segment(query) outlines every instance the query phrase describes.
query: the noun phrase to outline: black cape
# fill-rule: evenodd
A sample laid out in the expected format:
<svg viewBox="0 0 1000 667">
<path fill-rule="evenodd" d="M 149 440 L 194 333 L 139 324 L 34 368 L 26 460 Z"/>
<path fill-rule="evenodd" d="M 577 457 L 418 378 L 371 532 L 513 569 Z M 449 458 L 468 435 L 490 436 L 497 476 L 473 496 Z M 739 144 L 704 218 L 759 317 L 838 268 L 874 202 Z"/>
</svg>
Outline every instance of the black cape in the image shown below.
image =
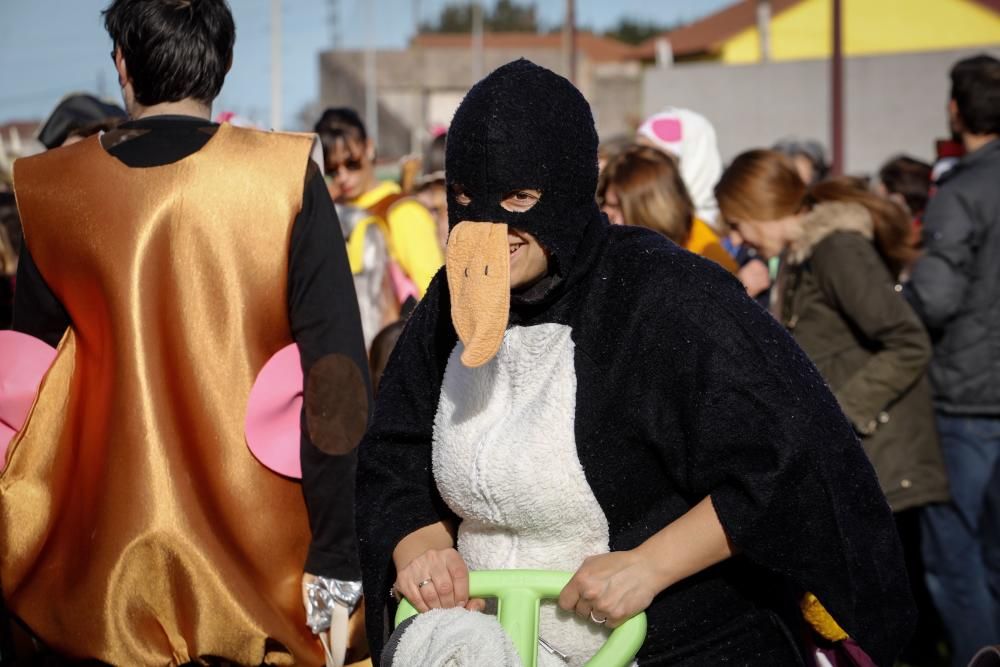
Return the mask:
<svg viewBox="0 0 1000 667">
<path fill-rule="evenodd" d="M 612 551 L 636 547 L 708 495 L 739 555 L 662 591 L 647 610 L 649 633 L 639 656 L 640 664 L 769 664 L 759 649 L 770 624 L 797 635 L 794 594 L 810 590 L 879 665 L 889 665 L 910 634 L 915 616 L 892 515 L 858 440 L 817 370 L 782 327 L 725 271 L 645 229 L 609 226 L 601 216 L 587 222 L 573 271 L 542 299 L 513 308 L 512 326 L 555 322 L 572 326 L 577 380 L 576 437 L 579 457 L 590 485 L 609 522 Z M 456 343 L 444 270 L 440 272 L 407 324 L 382 380 L 372 423 L 360 448 L 356 509 L 371 648 L 377 665 L 394 609 L 388 593 L 395 577 L 391 553 L 400 539 L 418 528 L 442 520 L 458 521 L 436 492 L 431 460 L 433 425 L 446 363 Z"/>
</svg>

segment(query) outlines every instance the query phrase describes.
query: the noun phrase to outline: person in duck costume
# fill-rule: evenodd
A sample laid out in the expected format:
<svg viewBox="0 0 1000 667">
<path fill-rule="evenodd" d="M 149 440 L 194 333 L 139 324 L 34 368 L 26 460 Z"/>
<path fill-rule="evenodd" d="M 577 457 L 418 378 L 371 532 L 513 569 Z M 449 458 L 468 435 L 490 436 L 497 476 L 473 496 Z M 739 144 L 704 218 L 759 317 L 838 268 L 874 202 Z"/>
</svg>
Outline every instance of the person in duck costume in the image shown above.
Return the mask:
<svg viewBox="0 0 1000 667">
<path fill-rule="evenodd" d="M 420 610 L 484 606 L 468 597 L 468 570 L 538 569 L 576 572 L 558 599 L 541 605 L 539 665 L 583 665 L 605 641 L 608 631 L 643 610 L 650 624 L 638 665 L 804 665 L 802 597 L 811 592 L 844 632 L 879 665 L 890 665 L 912 628 L 913 612 L 902 557 L 888 505 L 853 430 L 815 368 L 775 319 L 753 302 L 729 272 L 646 229 L 610 225 L 595 203 L 598 141 L 589 105 L 569 81 L 524 59 L 500 67 L 470 90 L 454 116 L 447 147 L 450 234 L 445 265 L 408 321 L 380 383 L 372 422 L 359 448 L 357 523 L 373 660 L 381 660 L 396 595 L 404 596 Z"/>
</svg>

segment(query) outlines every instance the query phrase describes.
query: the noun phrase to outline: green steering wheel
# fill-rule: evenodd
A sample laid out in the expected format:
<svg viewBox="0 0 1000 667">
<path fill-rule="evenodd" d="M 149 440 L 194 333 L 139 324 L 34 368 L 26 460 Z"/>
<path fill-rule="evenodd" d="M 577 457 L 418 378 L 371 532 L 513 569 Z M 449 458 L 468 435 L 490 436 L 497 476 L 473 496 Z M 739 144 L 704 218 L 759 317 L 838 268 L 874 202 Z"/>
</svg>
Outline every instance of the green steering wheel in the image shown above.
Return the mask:
<svg viewBox="0 0 1000 667">
<path fill-rule="evenodd" d="M 532 570 L 470 571 L 470 598 L 498 598 L 498 621 L 510 636 L 525 667 L 536 667 L 538 644 L 538 615 L 540 599 L 556 599 L 572 577 L 572 573 Z M 645 613 L 639 613 L 614 630 L 608 640 L 594 656 L 586 663 L 587 667 L 627 667 L 638 652 L 646 636 L 647 624 Z M 418 612 L 405 598 L 400 604 L 395 617 L 396 626 Z"/>
</svg>

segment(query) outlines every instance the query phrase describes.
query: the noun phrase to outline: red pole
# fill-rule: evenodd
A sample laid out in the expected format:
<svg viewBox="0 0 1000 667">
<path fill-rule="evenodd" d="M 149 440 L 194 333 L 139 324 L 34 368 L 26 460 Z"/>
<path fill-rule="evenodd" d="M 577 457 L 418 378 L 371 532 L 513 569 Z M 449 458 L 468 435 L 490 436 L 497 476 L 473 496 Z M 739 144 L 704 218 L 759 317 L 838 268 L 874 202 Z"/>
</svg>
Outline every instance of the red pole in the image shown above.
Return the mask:
<svg viewBox="0 0 1000 667">
<path fill-rule="evenodd" d="M 831 145 L 832 159 L 831 170 L 833 175 L 842 175 L 844 168 L 844 97 L 843 74 L 842 21 L 842 0 L 832 0 L 832 24 L 833 22 L 831 73 Z"/>
</svg>

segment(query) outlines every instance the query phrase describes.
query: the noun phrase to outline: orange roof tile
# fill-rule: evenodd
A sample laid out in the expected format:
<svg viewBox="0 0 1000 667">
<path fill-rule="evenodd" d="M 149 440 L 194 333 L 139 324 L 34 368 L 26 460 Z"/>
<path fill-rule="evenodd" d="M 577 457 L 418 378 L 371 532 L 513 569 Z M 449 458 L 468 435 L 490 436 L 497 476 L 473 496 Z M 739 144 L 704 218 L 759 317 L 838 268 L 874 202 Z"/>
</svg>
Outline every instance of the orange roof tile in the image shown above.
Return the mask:
<svg viewBox="0 0 1000 667">
<path fill-rule="evenodd" d="M 1000 14 L 1000 0 L 972 0 L 975 2 L 986 7 L 988 9 Z"/>
<path fill-rule="evenodd" d="M 725 41 L 756 24 L 757 18 L 757 0 L 741 0 L 700 20 L 659 36 L 651 38 L 639 46 L 639 57 L 646 59 L 654 59 L 656 40 L 663 38 L 668 39 L 673 53 L 677 56 L 694 55 L 713 51 Z M 802 0 L 771 0 L 771 15 L 775 16 L 798 3 Z"/>
</svg>

